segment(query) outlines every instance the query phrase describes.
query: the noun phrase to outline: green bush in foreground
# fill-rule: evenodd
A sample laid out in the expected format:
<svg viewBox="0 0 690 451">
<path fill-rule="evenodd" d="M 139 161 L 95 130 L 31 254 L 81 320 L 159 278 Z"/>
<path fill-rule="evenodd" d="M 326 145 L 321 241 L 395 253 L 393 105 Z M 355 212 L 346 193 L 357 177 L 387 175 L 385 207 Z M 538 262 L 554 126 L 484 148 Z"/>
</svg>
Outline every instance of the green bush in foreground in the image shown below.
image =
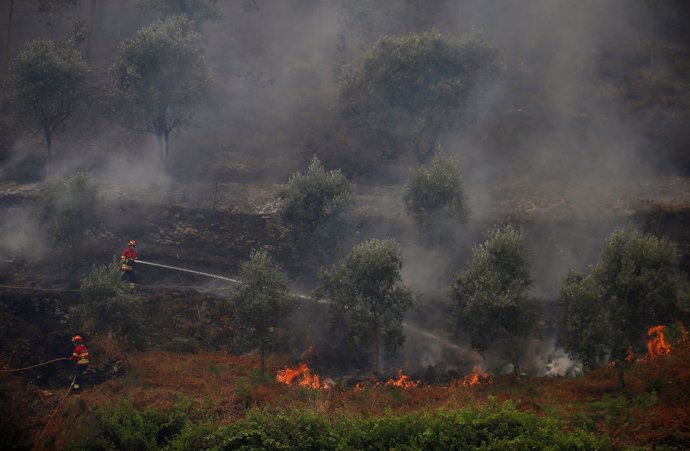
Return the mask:
<svg viewBox="0 0 690 451">
<path fill-rule="evenodd" d="M 499 404 L 495 402 L 487 408 L 472 408 L 400 415 L 389 414 L 378 418 L 361 418 L 343 417 L 335 421 L 314 411 L 250 412 L 245 419 L 215 430 L 209 423 L 194 424 L 182 408 L 166 413 L 155 410 L 138 411 L 128 402 L 118 409 L 111 406 L 97 409 L 90 431 L 80 435 L 88 438 L 72 446 L 72 450 L 96 449 L 179 450 L 313 450 L 472 450 L 599 450 L 612 449 L 609 441 L 582 430 L 564 432 L 561 424 L 557 420 L 517 411 L 512 403 Z"/>
<path fill-rule="evenodd" d="M 216 450 L 259 449 L 322 450 L 326 449 L 341 450 L 359 449 L 374 450 L 466 450 L 470 449 L 497 450 L 545 449 L 598 450 L 610 448 L 608 441 L 597 438 L 592 434 L 584 431 L 563 432 L 555 420 L 517 411 L 510 402 L 483 409 L 467 409 L 398 415 L 389 414 L 379 418 L 346 419 L 333 423 L 313 412 L 293 412 L 277 415 L 254 413 L 246 419 L 217 431 L 214 436 L 218 441 L 211 449 Z"/>
<path fill-rule="evenodd" d="M 78 442 L 71 445 L 66 449 L 71 451 L 116 449 L 121 450 L 155 450 L 164 449 L 165 445 L 173 438 L 187 438 L 186 425 L 190 424 L 187 412 L 180 408 L 167 412 L 162 412 L 156 409 L 137 410 L 130 402 L 126 401 L 121 405 L 117 406 L 110 405 L 96 408 L 93 415 L 94 419 L 87 432 L 81 431 L 80 436 L 85 438 Z"/>
</svg>

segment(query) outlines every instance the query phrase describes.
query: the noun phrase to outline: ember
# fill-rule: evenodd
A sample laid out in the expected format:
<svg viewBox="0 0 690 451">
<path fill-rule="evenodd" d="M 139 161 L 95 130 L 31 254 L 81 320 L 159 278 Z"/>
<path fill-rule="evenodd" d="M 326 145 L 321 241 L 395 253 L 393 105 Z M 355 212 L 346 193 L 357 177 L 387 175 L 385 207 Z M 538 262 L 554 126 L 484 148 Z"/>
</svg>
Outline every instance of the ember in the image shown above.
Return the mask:
<svg viewBox="0 0 690 451">
<path fill-rule="evenodd" d="M 400 369 L 397 374 L 397 379 L 390 378 L 385 384 L 387 386 L 394 386 L 404 388 L 413 388 L 419 386 L 419 382 L 412 381 L 408 376 L 404 374 L 402 369 Z"/>
<path fill-rule="evenodd" d="M 462 379 L 456 380 L 451 383 L 451 387 L 462 387 L 467 388 L 475 386 L 481 384 L 489 384 L 493 383 L 490 375 L 485 372 L 481 372 L 478 366 L 474 366 L 471 373 L 467 375 Z"/>
<path fill-rule="evenodd" d="M 666 341 L 663 330 L 665 326 L 661 325 L 649 327 L 647 334 L 651 337 L 647 343 L 648 354 L 649 358 L 655 358 L 663 355 L 667 355 L 671 353 L 671 345 Z"/>
<path fill-rule="evenodd" d="M 297 385 L 315 389 L 330 389 L 329 385 L 325 383 L 321 383 L 320 378 L 318 375 L 312 373 L 304 361 L 294 368 L 286 368 L 277 372 L 276 379 L 277 381 L 288 385 Z"/>
</svg>

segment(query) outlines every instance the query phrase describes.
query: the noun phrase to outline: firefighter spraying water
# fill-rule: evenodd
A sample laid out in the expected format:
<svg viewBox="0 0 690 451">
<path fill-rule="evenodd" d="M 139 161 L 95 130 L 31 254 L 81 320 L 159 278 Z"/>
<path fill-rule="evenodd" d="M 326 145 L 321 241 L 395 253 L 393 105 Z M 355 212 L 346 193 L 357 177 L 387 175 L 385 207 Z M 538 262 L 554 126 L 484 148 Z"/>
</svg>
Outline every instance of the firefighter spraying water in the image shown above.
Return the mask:
<svg viewBox="0 0 690 451">
<path fill-rule="evenodd" d="M 137 254 L 135 249 L 137 244 L 135 240 L 129 240 L 128 245 L 121 254 L 120 259 L 120 265 L 122 273 L 122 279 L 128 282 L 131 287 L 134 287 L 135 279 L 135 267 L 134 269 L 135 262 L 138 258 Z"/>
</svg>

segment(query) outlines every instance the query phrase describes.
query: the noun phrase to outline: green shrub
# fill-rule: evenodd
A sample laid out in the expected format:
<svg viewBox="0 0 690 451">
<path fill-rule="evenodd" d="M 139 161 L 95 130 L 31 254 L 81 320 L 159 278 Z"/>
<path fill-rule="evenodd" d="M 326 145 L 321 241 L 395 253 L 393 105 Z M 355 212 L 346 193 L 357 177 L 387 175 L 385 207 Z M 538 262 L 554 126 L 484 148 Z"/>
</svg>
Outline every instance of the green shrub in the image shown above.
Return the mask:
<svg viewBox="0 0 690 451">
<path fill-rule="evenodd" d="M 122 280 L 118 262 L 114 260 L 111 264 L 95 267 L 81 282 L 80 290 L 82 302 L 72 308 L 70 312 L 76 330 L 81 330 L 90 335 L 107 334 L 112 334 L 121 339 L 126 339 L 139 345 L 143 344 L 140 339 L 143 331 L 142 312 L 142 297 Z"/>
<path fill-rule="evenodd" d="M 93 236 L 104 215 L 104 204 L 100 195 L 98 186 L 92 177 L 87 172 L 80 172 L 69 178 L 50 178 L 43 185 L 39 192 L 36 205 L 40 221 L 48 229 L 53 245 L 58 248 L 73 251 L 66 254 L 74 260 L 79 254 L 78 249 L 85 236 Z M 74 265 L 73 260 L 66 262 Z"/>
<path fill-rule="evenodd" d="M 396 415 L 390 413 L 378 418 L 341 418 L 333 420 L 316 411 L 292 410 L 277 413 L 250 411 L 244 419 L 214 430 L 214 426 L 207 422 L 196 424 L 191 421 L 186 410 L 181 408 L 166 413 L 155 409 L 138 410 L 126 402 L 116 407 L 112 405 L 95 409 L 93 421 L 80 433 L 81 441 L 68 446 L 69 450 L 117 449 L 138 450 L 162 449 L 179 451 L 216 450 L 352 450 L 470 450 L 474 449 L 491 450 L 603 450 L 612 449 L 608 440 L 578 429 L 563 432 L 561 423 L 556 420 L 518 411 L 510 401 L 500 405 L 494 402 L 488 407 Z"/>
<path fill-rule="evenodd" d="M 182 409 L 176 409 L 169 412 L 162 412 L 156 409 L 137 410 L 130 402 L 126 401 L 118 406 L 109 405 L 102 407 L 96 408 L 94 412 L 94 421 L 85 437 L 81 440 L 69 446 L 68 449 L 73 451 L 84 450 L 105 449 L 138 450 L 142 451 L 160 449 L 183 431 L 190 420 L 187 413 Z M 190 437 L 187 431 L 185 437 Z"/>
<path fill-rule="evenodd" d="M 539 417 L 533 414 L 518 412 L 510 402 L 481 409 L 465 409 L 422 414 L 414 413 L 399 416 L 391 414 L 378 418 L 341 419 L 333 423 L 314 412 L 295 412 L 273 415 L 254 412 L 246 419 L 216 431 L 211 440 L 213 450 L 260 449 L 320 450 L 345 449 L 388 450 L 392 449 L 415 450 L 437 450 L 480 449 L 486 450 L 541 449 L 601 450 L 610 448 L 608 441 L 581 430 L 563 432 L 559 423 L 552 419 Z"/>
<path fill-rule="evenodd" d="M 462 222 L 466 221 L 469 215 L 466 196 L 461 178 L 459 169 L 453 160 L 442 153 L 437 153 L 434 157 L 429 168 L 419 167 L 411 170 L 403 198 L 408 216 L 412 216 L 422 225 L 426 225 L 438 215 L 450 217 Z"/>
<path fill-rule="evenodd" d="M 286 187 L 280 192 L 279 196 L 283 201 L 280 212 L 282 222 L 289 228 L 292 241 L 297 250 L 303 253 L 312 250 L 319 250 L 324 253 L 335 248 L 339 238 L 346 228 L 345 212 L 352 203 L 352 186 L 341 171 L 326 171 L 316 155 L 306 172 L 293 174 L 290 178 Z"/>
<path fill-rule="evenodd" d="M 257 449 L 312 450 L 317 451 L 341 448 L 341 438 L 329 419 L 313 411 L 299 411 L 276 414 L 267 414 L 254 411 L 249 413 L 245 419 L 218 430 L 213 436 L 212 440 L 214 444 L 211 449 L 216 450 L 246 450 Z"/>
<path fill-rule="evenodd" d="M 211 423 L 203 423 L 197 424 L 188 422 L 180 432 L 165 448 L 166 450 L 173 451 L 196 451 L 210 448 L 210 442 L 213 432 L 217 430 L 217 426 Z"/>
</svg>

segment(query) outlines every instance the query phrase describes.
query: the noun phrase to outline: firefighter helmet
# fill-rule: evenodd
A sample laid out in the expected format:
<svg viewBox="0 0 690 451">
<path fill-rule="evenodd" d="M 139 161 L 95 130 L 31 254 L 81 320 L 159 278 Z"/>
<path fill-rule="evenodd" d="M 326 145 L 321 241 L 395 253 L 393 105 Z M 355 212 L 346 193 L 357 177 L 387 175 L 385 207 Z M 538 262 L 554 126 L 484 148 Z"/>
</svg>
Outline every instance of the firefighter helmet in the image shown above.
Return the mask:
<svg viewBox="0 0 690 451">
<path fill-rule="evenodd" d="M 72 337 L 72 342 L 77 343 L 81 343 L 83 342 L 83 338 L 79 335 L 76 335 Z"/>
<path fill-rule="evenodd" d="M 128 245 L 131 247 L 135 247 L 137 243 L 136 242 L 135 240 L 129 240 Z"/>
</svg>

